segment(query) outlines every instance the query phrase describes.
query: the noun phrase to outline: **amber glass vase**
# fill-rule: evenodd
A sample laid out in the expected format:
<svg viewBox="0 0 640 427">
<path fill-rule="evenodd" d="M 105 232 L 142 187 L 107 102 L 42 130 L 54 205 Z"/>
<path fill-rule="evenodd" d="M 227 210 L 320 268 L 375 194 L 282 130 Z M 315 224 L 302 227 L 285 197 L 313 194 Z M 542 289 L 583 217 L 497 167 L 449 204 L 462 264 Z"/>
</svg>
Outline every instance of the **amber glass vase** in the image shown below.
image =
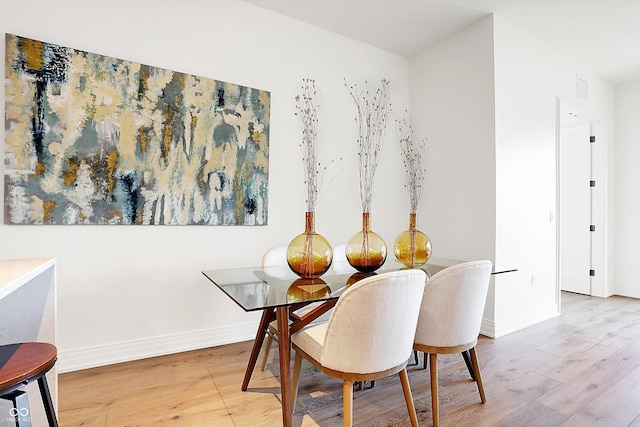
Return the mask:
<svg viewBox="0 0 640 427">
<path fill-rule="evenodd" d="M 365 211 L 362 215 L 362 230 L 354 235 L 347 244 L 345 251 L 347 259 L 350 265 L 360 272 L 371 272 L 376 270 L 384 264 L 387 254 L 387 247 L 382 237 L 370 229 L 370 213 Z"/>
<path fill-rule="evenodd" d="M 428 236 L 417 229 L 417 221 L 415 213 L 411 213 L 409 217 L 409 229 L 401 233 L 397 238 L 394 245 L 394 253 L 397 260 L 406 266 L 413 268 L 421 266 L 427 262 L 431 255 L 431 242 Z"/>
<path fill-rule="evenodd" d="M 306 212 L 305 228 L 305 232 L 295 237 L 290 243 L 287 249 L 287 262 L 292 271 L 302 278 L 318 278 L 328 270 L 332 262 L 333 253 L 330 243 L 322 236 L 316 233 L 314 227 L 314 212 Z"/>
</svg>

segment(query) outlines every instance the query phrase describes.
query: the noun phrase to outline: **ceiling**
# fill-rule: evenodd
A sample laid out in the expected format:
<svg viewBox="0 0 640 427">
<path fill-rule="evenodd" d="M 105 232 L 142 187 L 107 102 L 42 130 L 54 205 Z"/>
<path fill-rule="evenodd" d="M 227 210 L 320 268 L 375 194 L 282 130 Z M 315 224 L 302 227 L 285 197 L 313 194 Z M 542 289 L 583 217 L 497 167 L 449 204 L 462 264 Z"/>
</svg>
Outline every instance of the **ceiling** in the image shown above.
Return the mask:
<svg viewBox="0 0 640 427">
<path fill-rule="evenodd" d="M 493 13 L 500 16 L 540 40 L 549 44 L 600 76 L 616 84 L 640 78 L 640 0 L 284 0 L 243 0 L 249 3 L 393 52 L 406 57 L 411 57 L 425 48 Z"/>
</svg>

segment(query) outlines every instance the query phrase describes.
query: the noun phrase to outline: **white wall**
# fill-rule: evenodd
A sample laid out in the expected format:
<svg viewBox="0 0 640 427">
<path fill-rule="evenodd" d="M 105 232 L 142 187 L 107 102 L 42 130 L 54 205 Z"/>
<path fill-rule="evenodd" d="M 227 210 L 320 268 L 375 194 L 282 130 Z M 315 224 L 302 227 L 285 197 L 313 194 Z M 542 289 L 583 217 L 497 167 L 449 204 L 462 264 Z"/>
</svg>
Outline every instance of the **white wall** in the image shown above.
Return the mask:
<svg viewBox="0 0 640 427">
<path fill-rule="evenodd" d="M 422 229 L 433 238 L 434 254 L 472 259 L 483 257 L 492 259 L 498 267 L 516 267 L 517 272 L 494 277 L 485 309 L 482 333 L 497 337 L 559 314 L 558 291 L 556 277 L 556 98 L 582 106 L 608 126 L 603 139 L 603 189 L 611 181 L 607 175 L 609 156 L 608 141 L 612 141 L 613 87 L 568 59 L 566 55 L 535 39 L 496 15 L 484 19 L 423 52 L 411 60 L 411 104 L 417 131 L 429 137 L 427 156 L 429 168 Z M 576 75 L 588 81 L 590 90 L 588 101 L 576 99 Z M 603 253 L 610 257 L 612 252 L 609 242 Z"/>
<path fill-rule="evenodd" d="M 409 68 L 407 59 L 238 1 L 135 1 L 125 2 L 69 0 L 1 0 L 0 5 L 0 30 L 6 32 L 83 50 L 270 91 L 272 96 L 270 145 L 269 224 L 262 227 L 240 226 L 28 226 L 0 225 L 0 258 L 56 256 L 58 260 L 58 328 L 61 371 L 248 339 L 254 336 L 260 314 L 243 312 L 200 274 L 203 269 L 258 265 L 264 251 L 274 245 L 285 245 L 304 229 L 305 201 L 299 143 L 301 134 L 295 113 L 294 97 L 299 93 L 303 78 L 314 78 L 321 93 L 319 150 L 321 161 L 342 157 L 343 169 L 318 204 L 315 229 L 335 245 L 346 242 L 361 226 L 356 148 L 355 106 L 344 86 L 343 77 L 351 83 L 378 82 L 383 78 L 390 79 L 391 106 L 401 112 L 409 107 Z M 393 127 L 389 128 L 375 186 L 372 209 L 372 228 L 390 244 L 408 224 L 408 197 L 404 187 L 404 174 Z"/>
<path fill-rule="evenodd" d="M 495 233 L 495 189 L 493 51 L 492 20 L 487 18 L 426 50 L 411 60 L 411 109 L 417 136 L 427 137 L 426 157 L 427 163 L 426 187 L 421 208 L 424 212 L 422 230 L 432 237 L 434 255 L 449 257 L 457 256 L 470 259 L 478 257 L 493 257 Z"/>
<path fill-rule="evenodd" d="M 621 295 L 640 298 L 640 280 L 635 268 L 640 256 L 640 249 L 638 245 L 640 238 L 640 199 L 638 189 L 640 181 L 640 169 L 637 164 L 640 157 L 640 79 L 615 86 L 615 117 L 616 143 L 614 161 L 615 182 L 614 221 L 614 232 L 616 236 L 616 253 L 614 267 L 616 273 L 615 278 L 615 293 Z"/>
<path fill-rule="evenodd" d="M 496 225 L 496 264 L 517 265 L 519 273 L 496 279 L 495 323 L 497 336 L 509 332 L 556 314 L 559 310 L 556 276 L 556 98 L 584 107 L 608 127 L 609 132 L 602 135 L 603 152 L 601 162 L 606 166 L 608 159 L 606 151 L 612 142 L 613 86 L 572 61 L 566 55 L 535 39 L 500 17 L 494 16 L 496 88 Z M 576 98 L 576 75 L 589 83 L 588 101 Z M 610 179 L 602 176 L 602 190 Z M 604 254 L 612 254 L 608 246 Z M 608 275 L 601 270 L 603 279 Z M 608 169 L 603 167 L 603 176 Z"/>
<path fill-rule="evenodd" d="M 493 24 L 490 16 L 428 49 L 411 59 L 411 110 L 415 123 L 416 137 L 427 137 L 426 160 L 427 164 L 426 187 L 418 216 L 420 221 L 419 228 L 431 237 L 434 256 L 468 259 L 495 259 L 495 137 L 493 43 Z M 484 318 L 493 319 L 493 287 L 491 285 Z"/>
</svg>

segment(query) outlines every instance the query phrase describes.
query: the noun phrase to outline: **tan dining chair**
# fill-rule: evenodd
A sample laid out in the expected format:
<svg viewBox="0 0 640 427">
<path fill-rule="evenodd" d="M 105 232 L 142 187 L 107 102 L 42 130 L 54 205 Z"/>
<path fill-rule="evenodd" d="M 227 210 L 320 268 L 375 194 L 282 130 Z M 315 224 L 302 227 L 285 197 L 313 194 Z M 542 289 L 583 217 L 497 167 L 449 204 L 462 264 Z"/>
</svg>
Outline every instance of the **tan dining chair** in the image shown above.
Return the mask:
<svg viewBox="0 0 640 427">
<path fill-rule="evenodd" d="M 283 246 L 279 246 L 268 249 L 264 254 L 262 260 L 262 267 L 286 266 L 287 264 L 286 251 L 287 253 L 287 247 Z"/>
<path fill-rule="evenodd" d="M 334 246 L 332 250 L 333 251 L 333 255 L 332 270 L 337 273 L 350 272 L 354 271 L 353 267 L 350 265 L 346 256 L 346 244 L 339 244 L 341 245 Z"/>
<path fill-rule="evenodd" d="M 417 418 L 406 369 L 407 360 L 411 354 L 414 335 L 419 313 L 421 298 L 425 287 L 426 273 L 421 270 L 403 270 L 370 276 L 351 285 L 339 298 L 327 323 L 308 327 L 292 335 L 292 347 L 295 351 L 294 368 L 292 380 L 293 396 L 292 406 L 294 410 L 303 357 L 323 373 L 343 380 L 343 400 L 344 426 L 351 426 L 353 419 L 353 382 L 358 381 L 371 381 L 398 373 L 400 378 L 412 426 L 417 426 Z"/>
<path fill-rule="evenodd" d="M 264 254 L 262 260 L 262 267 L 263 269 L 271 267 L 282 267 L 287 266 L 287 260 L 286 256 L 287 246 L 279 246 L 268 249 Z M 278 332 L 277 327 L 277 322 L 273 321 L 268 325 L 268 329 L 266 335 L 266 339 L 263 348 L 263 359 L 261 365 L 261 370 L 264 371 L 266 366 L 271 347 L 274 339 L 277 339 Z"/>
<path fill-rule="evenodd" d="M 286 255 L 287 249 L 285 245 L 271 248 L 264 253 L 262 260 L 262 266 L 263 270 L 267 270 L 271 273 L 275 273 L 283 277 L 288 277 L 292 278 L 297 277 L 288 266 Z M 261 370 L 264 371 L 266 367 L 272 344 L 274 339 L 277 340 L 278 334 L 277 321 L 273 321 L 269 323 L 266 335 L 266 339 L 263 346 L 263 358 L 261 364 Z M 310 304 L 295 311 L 299 315 L 303 315 L 311 310 L 319 304 Z M 321 316 L 312 322 L 312 324 L 322 323 L 328 321 L 329 313 L 325 313 Z"/>
<path fill-rule="evenodd" d="M 333 247 L 333 262 L 342 263 L 348 263 L 348 261 L 346 255 L 346 244 L 341 244 Z"/>
<path fill-rule="evenodd" d="M 472 377 L 477 383 L 482 403 L 487 402 L 475 349 L 480 330 L 492 267 L 492 262 L 485 260 L 463 263 L 441 270 L 428 279 L 425 287 L 413 348 L 429 355 L 433 425 L 439 426 L 439 408 L 437 358 L 438 354 L 448 354 L 469 352 L 471 361 Z"/>
</svg>

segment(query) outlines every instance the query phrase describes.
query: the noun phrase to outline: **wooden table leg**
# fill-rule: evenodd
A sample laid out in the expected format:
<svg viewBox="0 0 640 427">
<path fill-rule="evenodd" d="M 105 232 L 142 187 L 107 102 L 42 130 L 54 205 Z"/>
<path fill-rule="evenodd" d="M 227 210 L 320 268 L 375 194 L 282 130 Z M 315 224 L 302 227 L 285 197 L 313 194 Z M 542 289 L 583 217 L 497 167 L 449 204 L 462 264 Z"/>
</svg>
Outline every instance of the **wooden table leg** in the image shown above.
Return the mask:
<svg viewBox="0 0 640 427">
<path fill-rule="evenodd" d="M 269 323 L 275 319 L 275 314 L 273 309 L 265 309 L 263 312 L 251 353 L 250 358 L 245 373 L 241 389 L 242 391 L 246 391 L 260 351 Z"/>
<path fill-rule="evenodd" d="M 291 346 L 290 339 L 290 333 L 288 320 L 289 312 L 289 308 L 285 306 L 277 307 L 276 316 L 278 325 L 279 337 L 278 343 L 279 347 L 280 376 L 281 390 L 281 398 L 283 422 L 283 427 L 288 427 L 292 425 L 292 395 L 291 384 L 290 361 L 290 350 Z"/>
</svg>

